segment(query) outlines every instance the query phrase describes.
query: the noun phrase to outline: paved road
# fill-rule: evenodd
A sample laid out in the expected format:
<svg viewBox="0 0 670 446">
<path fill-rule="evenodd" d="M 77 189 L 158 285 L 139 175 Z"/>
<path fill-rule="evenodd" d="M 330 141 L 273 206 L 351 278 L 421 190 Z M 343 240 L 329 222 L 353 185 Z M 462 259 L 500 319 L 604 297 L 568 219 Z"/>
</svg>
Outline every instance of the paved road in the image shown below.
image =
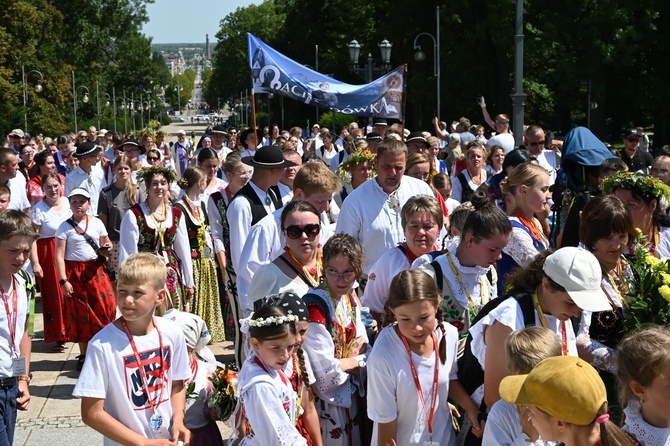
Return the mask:
<svg viewBox="0 0 670 446">
<path fill-rule="evenodd" d="M 40 302 L 38 297 L 35 319 L 35 333 L 32 346 L 31 370 L 33 374 L 33 379 L 30 385 L 31 399 L 29 410 L 19 413 L 14 442 L 14 446 L 28 446 L 95 445 L 102 444 L 102 436 L 82 423 L 80 413 L 80 400 L 71 395 L 77 380 L 76 357 L 79 353 L 78 344 L 68 343 L 64 352 L 51 352 L 53 344 L 45 344 L 42 339 L 43 333 L 43 321 Z M 225 363 L 233 362 L 233 351 L 231 342 L 221 342 L 210 347 L 219 360 Z M 224 438 L 228 438 L 231 432 L 229 428 L 219 423 Z"/>
</svg>

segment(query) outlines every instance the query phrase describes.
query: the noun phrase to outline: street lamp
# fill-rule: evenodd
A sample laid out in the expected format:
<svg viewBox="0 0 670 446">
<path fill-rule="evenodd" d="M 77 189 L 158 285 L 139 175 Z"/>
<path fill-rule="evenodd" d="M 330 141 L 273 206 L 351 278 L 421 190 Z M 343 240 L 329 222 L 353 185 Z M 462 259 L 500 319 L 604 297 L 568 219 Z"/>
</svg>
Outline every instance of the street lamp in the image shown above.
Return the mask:
<svg viewBox="0 0 670 446">
<path fill-rule="evenodd" d="M 82 85 L 78 87 L 75 86 L 75 76 L 74 71 L 72 71 L 73 91 L 73 103 L 75 132 L 79 131 L 78 130 L 77 123 L 77 113 L 78 97 L 78 93 L 81 88 L 85 89 L 86 91 L 82 99 L 83 103 L 88 103 L 89 99 L 89 90 L 86 86 Z"/>
<path fill-rule="evenodd" d="M 43 90 L 42 83 L 44 80 L 42 73 L 37 70 L 31 70 L 26 73 L 25 68 L 23 62 L 21 66 L 22 70 L 22 77 L 23 97 L 24 119 L 24 131 L 28 133 L 27 114 L 27 101 L 28 97 L 27 90 L 27 78 L 30 74 L 34 73 L 39 75 L 39 79 L 35 87 L 35 92 L 39 93 Z"/>
<path fill-rule="evenodd" d="M 178 106 L 178 110 L 175 116 L 181 116 L 180 96 L 183 89 L 184 88 L 180 85 L 179 81 L 177 81 L 177 85 L 174 88 L 176 92 L 177 90 Z"/>
<path fill-rule="evenodd" d="M 523 91 L 523 49 L 524 45 L 523 22 L 523 0 L 513 0 L 512 3 L 516 3 L 515 27 L 514 80 L 514 92 L 511 96 L 513 109 L 513 130 L 516 146 L 523 144 L 524 107 L 526 95 Z"/>
<path fill-rule="evenodd" d="M 436 33 L 437 39 L 431 33 L 424 32 L 417 35 L 414 41 L 415 60 L 422 63 L 425 59 L 425 53 L 421 50 L 421 46 L 417 44 L 418 38 L 424 35 L 428 36 L 433 40 L 434 50 L 434 76 L 436 77 L 437 87 L 437 117 L 439 117 L 441 109 L 440 108 L 441 103 L 440 84 L 440 31 L 439 6 L 436 7 Z"/>
<path fill-rule="evenodd" d="M 371 53 L 368 54 L 366 66 L 363 68 L 358 67 L 358 60 L 360 56 L 361 46 L 356 40 L 352 40 L 347 46 L 349 53 L 351 66 L 350 67 L 350 71 L 365 79 L 367 84 L 368 83 L 372 82 L 373 73 L 375 76 L 384 74 L 389 70 L 392 45 L 388 40 L 385 39 L 377 45 L 380 50 L 382 62 L 382 66 L 377 67 L 373 65 L 373 58 Z"/>
</svg>

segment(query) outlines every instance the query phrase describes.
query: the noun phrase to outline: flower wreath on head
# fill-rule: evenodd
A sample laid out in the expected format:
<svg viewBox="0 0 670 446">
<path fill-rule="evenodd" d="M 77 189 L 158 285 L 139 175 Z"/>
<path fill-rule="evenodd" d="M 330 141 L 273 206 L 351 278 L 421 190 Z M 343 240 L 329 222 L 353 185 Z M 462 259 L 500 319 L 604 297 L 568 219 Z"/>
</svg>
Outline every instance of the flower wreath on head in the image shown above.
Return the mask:
<svg viewBox="0 0 670 446">
<path fill-rule="evenodd" d="M 138 170 L 137 176 L 138 182 L 142 182 L 147 183 L 154 175 L 158 174 L 162 174 L 170 184 L 176 182 L 176 173 L 171 169 L 167 168 L 163 166 L 153 166 L 149 167 L 143 167 Z"/>
<path fill-rule="evenodd" d="M 298 322 L 299 320 L 298 316 L 293 314 L 289 314 L 281 316 L 272 316 L 267 318 L 263 318 L 253 319 L 254 313 L 252 312 L 250 316 L 246 318 L 240 320 L 241 332 L 248 336 L 249 332 L 249 329 L 253 327 L 261 327 L 273 325 L 281 325 L 292 322 Z"/>
<path fill-rule="evenodd" d="M 349 184 L 351 183 L 351 174 L 350 170 L 354 167 L 366 161 L 370 163 L 373 170 L 373 177 L 375 173 L 374 162 L 376 157 L 377 156 L 367 149 L 364 150 L 358 149 L 348 155 L 347 159 L 337 168 L 337 175 L 344 183 Z"/>
<path fill-rule="evenodd" d="M 142 138 L 146 136 L 150 136 L 155 137 L 157 134 L 155 130 L 149 127 L 146 127 L 138 131 L 138 136 Z"/>
<path fill-rule="evenodd" d="M 617 188 L 622 188 L 632 190 L 635 194 L 643 197 L 648 200 L 657 199 L 667 205 L 670 201 L 670 188 L 661 181 L 655 178 L 648 176 L 637 175 L 630 172 L 620 172 L 603 180 L 602 190 L 606 193 L 611 193 Z"/>
</svg>

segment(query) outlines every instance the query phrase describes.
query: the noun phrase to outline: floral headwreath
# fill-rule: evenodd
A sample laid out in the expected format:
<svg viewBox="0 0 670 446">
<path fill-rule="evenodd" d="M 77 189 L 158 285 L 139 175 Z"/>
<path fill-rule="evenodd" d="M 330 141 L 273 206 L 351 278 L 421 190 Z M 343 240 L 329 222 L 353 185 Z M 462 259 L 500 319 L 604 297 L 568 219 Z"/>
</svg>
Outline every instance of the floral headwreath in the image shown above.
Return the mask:
<svg viewBox="0 0 670 446">
<path fill-rule="evenodd" d="M 351 176 L 350 169 L 366 161 L 371 164 L 374 172 L 374 162 L 377 156 L 367 149 L 364 150 L 358 149 L 350 154 L 349 155 L 346 160 L 338 167 L 337 172 L 338 177 L 345 183 L 351 183 Z"/>
<path fill-rule="evenodd" d="M 249 334 L 249 329 L 253 327 L 261 327 L 273 325 L 281 325 L 292 322 L 298 322 L 300 318 L 296 315 L 290 314 L 279 316 L 272 316 L 267 318 L 263 318 L 253 319 L 254 316 L 253 311 L 250 316 L 246 318 L 240 320 L 241 332 L 247 335 Z"/>
<path fill-rule="evenodd" d="M 160 166 L 143 167 L 138 170 L 137 176 L 138 182 L 140 181 L 145 183 L 152 178 L 155 174 L 162 174 L 170 184 L 176 181 L 176 173 L 171 169 L 158 165 Z"/>
<path fill-rule="evenodd" d="M 622 188 L 634 191 L 634 193 L 649 200 L 654 199 L 670 202 L 670 188 L 661 181 L 655 178 L 648 176 L 637 175 L 630 172 L 620 172 L 605 179 L 602 188 L 605 193 L 611 193 L 617 188 Z"/>
</svg>

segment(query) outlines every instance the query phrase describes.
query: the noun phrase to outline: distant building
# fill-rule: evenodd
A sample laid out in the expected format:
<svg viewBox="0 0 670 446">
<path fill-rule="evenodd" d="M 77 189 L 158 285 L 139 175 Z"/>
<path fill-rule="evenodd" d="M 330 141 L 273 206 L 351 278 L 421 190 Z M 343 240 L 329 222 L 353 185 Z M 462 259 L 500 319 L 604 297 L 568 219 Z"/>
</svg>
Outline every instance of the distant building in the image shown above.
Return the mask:
<svg viewBox="0 0 670 446">
<path fill-rule="evenodd" d="M 210 44 L 209 36 L 210 35 L 206 34 L 206 47 L 205 51 L 206 59 L 211 59 Z"/>
</svg>

